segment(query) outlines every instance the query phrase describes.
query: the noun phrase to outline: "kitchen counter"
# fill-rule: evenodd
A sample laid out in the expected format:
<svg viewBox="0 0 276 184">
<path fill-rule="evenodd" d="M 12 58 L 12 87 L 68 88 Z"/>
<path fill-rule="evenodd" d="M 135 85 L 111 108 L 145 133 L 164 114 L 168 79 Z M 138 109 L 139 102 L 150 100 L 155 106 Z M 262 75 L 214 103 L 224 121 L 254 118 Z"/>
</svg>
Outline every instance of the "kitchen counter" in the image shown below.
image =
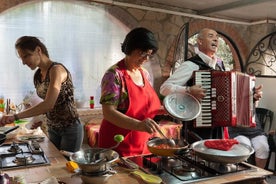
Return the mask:
<svg viewBox="0 0 276 184">
<path fill-rule="evenodd" d="M 82 184 L 82 179 L 78 176 L 72 176 L 75 175 L 67 170 L 66 165 L 67 160 L 51 142 L 46 136 L 44 141 L 40 143 L 40 146 L 43 150 L 47 156 L 51 163 L 50 165 L 16 169 L 2 171 L 7 174 L 11 177 L 18 176 L 23 176 L 28 184 L 37 184 L 45 180 L 54 176 L 60 181 L 64 182 L 67 184 Z M 118 173 L 111 176 L 111 175 L 104 177 L 93 177 L 93 182 L 98 184 L 102 183 L 111 184 L 144 184 L 141 180 L 133 176 L 130 176 L 128 172 L 122 168 L 116 166 L 115 169 Z M 9 143 L 14 140 L 8 140 L 4 143 Z"/>
<path fill-rule="evenodd" d="M 82 184 L 81 176 L 73 176 L 72 178 L 73 173 L 70 173 L 66 168 L 66 164 L 67 160 L 65 158 L 56 148 L 49 140 L 46 136 L 44 141 L 39 144 L 47 156 L 51 163 L 50 165 L 44 166 L 35 167 L 19 169 L 9 170 L 3 171 L 10 176 L 23 176 L 28 184 L 39 183 L 53 176 L 66 183 L 67 184 Z M 233 174 L 224 175 L 213 178 L 212 179 L 196 183 L 206 184 L 208 183 L 217 184 L 250 180 L 251 180 L 249 183 L 253 183 L 252 180 L 260 181 L 266 176 L 274 174 L 273 173 L 259 168 L 255 167 L 256 169 L 252 171 L 245 172 L 241 172 Z M 117 172 L 116 174 L 104 177 L 93 177 L 93 182 L 98 184 L 102 183 L 109 184 L 144 184 L 142 180 L 134 176 L 129 174 L 129 171 L 124 169 L 120 167 L 113 167 Z"/>
</svg>

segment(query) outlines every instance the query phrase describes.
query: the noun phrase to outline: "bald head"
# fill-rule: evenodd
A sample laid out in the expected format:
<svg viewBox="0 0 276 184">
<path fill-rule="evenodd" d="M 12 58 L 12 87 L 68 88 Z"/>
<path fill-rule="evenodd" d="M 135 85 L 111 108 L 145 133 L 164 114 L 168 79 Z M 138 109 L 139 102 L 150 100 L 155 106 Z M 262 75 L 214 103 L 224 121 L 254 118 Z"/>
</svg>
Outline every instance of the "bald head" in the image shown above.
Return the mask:
<svg viewBox="0 0 276 184">
<path fill-rule="evenodd" d="M 207 28 L 203 28 L 198 34 L 197 40 L 198 48 L 199 50 L 210 57 L 213 57 L 217 50 L 218 46 L 218 40 L 219 36 L 217 32 L 215 30 Z"/>
</svg>

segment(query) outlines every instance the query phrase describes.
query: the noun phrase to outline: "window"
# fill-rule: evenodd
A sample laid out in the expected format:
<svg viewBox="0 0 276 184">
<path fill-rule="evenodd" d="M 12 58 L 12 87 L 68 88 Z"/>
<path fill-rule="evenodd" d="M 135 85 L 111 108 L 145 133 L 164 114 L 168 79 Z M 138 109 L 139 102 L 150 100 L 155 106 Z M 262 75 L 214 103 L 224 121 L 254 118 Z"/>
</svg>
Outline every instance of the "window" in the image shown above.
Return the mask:
<svg viewBox="0 0 276 184">
<path fill-rule="evenodd" d="M 24 35 L 30 35 L 39 37 L 47 47 L 51 59 L 65 65 L 71 73 L 73 78 L 76 98 L 87 100 L 87 107 L 89 100 L 89 96 L 95 96 L 95 106 L 99 105 L 100 89 L 101 78 L 108 67 L 115 63 L 123 57 L 120 46 L 125 36 L 129 30 L 128 28 L 106 12 L 104 8 L 83 2 L 71 1 L 35 1 L 30 3 L 26 3 L 6 11 L 0 15 L 0 40 L 1 44 L 0 49 L 1 61 L 0 74 L 1 72 L 0 89 L 0 97 L 2 94 L 6 98 L 10 98 L 13 103 L 20 104 L 26 94 L 34 90 L 33 81 L 33 77 L 34 71 L 31 71 L 27 66 L 23 65 L 16 55 L 14 45 L 15 41 L 20 37 Z"/>
</svg>

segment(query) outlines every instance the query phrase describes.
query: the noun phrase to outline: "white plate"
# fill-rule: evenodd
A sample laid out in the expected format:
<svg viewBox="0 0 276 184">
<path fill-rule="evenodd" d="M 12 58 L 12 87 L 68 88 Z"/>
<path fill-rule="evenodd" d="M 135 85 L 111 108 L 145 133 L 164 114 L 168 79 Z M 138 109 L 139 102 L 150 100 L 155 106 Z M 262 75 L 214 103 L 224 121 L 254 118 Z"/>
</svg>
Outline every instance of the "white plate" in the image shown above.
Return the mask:
<svg viewBox="0 0 276 184">
<path fill-rule="evenodd" d="M 195 119 L 200 114 L 201 110 L 201 105 L 199 101 L 196 98 L 189 94 L 173 93 L 171 94 L 166 96 L 163 101 L 164 106 L 167 112 L 173 117 L 179 119 L 183 121 L 189 121 Z"/>
</svg>

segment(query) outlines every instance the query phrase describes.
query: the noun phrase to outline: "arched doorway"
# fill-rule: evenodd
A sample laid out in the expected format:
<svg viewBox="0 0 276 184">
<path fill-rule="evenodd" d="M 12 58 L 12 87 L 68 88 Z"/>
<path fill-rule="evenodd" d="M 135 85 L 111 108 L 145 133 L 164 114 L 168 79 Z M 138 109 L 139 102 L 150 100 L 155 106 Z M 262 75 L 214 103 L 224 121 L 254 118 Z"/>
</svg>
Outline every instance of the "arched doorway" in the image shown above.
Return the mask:
<svg viewBox="0 0 276 184">
<path fill-rule="evenodd" d="M 196 44 L 197 33 L 191 36 L 189 36 L 189 23 L 187 23 L 181 28 L 175 43 L 174 53 L 174 57 L 172 60 L 172 72 L 183 62 L 190 57 L 196 54 L 197 49 Z M 230 37 L 229 37 L 225 34 L 219 31 L 217 31 L 221 36 L 220 35 L 219 42 L 219 46 L 217 54 L 224 62 L 228 70 L 239 70 L 243 71 L 241 57 L 236 45 Z M 238 58 L 239 62 L 239 64 L 237 67 L 237 62 L 234 62 L 234 58 Z"/>
</svg>

